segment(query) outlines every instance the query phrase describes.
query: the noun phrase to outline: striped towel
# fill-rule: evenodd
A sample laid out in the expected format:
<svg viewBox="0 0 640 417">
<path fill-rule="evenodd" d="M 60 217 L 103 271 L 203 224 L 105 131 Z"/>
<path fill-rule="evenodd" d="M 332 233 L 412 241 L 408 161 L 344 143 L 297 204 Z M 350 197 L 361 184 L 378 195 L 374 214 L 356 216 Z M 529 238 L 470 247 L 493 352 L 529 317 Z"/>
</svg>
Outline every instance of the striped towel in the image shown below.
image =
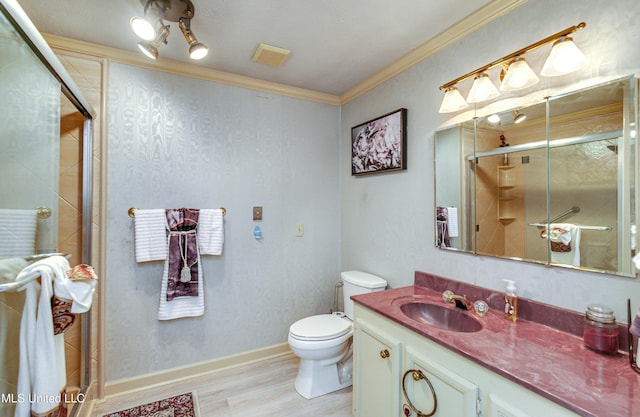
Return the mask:
<svg viewBox="0 0 640 417">
<path fill-rule="evenodd" d="M 221 255 L 224 241 L 224 230 L 222 209 L 201 209 L 200 212 L 198 224 L 198 237 L 200 252 L 201 255 Z"/>
<path fill-rule="evenodd" d="M 135 253 L 137 262 L 143 262 L 163 260 L 167 259 L 168 247 L 166 229 L 166 218 L 164 209 L 140 209 L 135 211 Z"/>
<path fill-rule="evenodd" d="M 167 295 L 168 275 L 169 261 L 167 260 L 164 266 L 158 312 L 157 317 L 158 320 L 169 320 L 187 317 L 203 316 L 204 312 L 204 297 L 203 274 L 203 268 L 197 268 L 198 284 L 198 295 L 193 297 L 180 297 L 174 298 L 170 301 L 167 301 Z M 200 257 L 198 254 L 198 264 L 200 261 Z"/>
<path fill-rule="evenodd" d="M 25 257 L 35 254 L 37 219 L 37 210 L 0 209 L 0 258 L 15 257 Z"/>
</svg>

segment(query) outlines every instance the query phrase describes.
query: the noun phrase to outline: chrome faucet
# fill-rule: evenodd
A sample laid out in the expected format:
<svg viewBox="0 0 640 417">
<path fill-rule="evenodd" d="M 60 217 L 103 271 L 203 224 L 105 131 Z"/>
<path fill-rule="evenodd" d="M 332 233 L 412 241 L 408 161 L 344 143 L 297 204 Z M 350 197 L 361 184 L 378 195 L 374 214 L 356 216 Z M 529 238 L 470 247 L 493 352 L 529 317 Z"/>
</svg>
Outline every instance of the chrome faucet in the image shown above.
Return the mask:
<svg viewBox="0 0 640 417">
<path fill-rule="evenodd" d="M 472 302 L 466 298 L 466 294 L 462 296 L 454 294 L 451 290 L 447 290 L 443 292 L 443 299 L 445 303 L 455 303 L 456 307 L 469 311 L 472 311 L 474 308 Z"/>
</svg>

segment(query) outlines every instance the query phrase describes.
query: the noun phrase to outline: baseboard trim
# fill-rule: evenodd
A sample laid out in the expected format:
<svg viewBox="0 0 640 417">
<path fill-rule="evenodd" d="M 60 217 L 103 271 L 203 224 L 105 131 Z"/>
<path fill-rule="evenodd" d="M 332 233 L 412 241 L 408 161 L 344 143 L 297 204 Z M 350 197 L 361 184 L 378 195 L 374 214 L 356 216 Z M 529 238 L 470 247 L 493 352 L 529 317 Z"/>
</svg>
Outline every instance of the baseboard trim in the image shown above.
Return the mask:
<svg viewBox="0 0 640 417">
<path fill-rule="evenodd" d="M 110 397 L 133 392 L 186 379 L 221 370 L 248 364 L 258 361 L 281 356 L 290 353 L 288 342 L 253 350 L 180 367 L 154 373 L 139 376 L 131 378 L 126 378 L 112 381 L 105 384 L 105 397 Z"/>
</svg>

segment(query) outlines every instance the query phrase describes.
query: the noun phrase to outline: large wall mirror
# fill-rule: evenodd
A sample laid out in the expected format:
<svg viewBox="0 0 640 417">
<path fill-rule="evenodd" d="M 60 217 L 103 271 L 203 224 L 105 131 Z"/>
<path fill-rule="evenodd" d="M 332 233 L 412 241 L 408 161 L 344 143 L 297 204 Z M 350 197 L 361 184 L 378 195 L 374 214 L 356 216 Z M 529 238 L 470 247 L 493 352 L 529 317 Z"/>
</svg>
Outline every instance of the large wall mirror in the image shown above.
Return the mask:
<svg viewBox="0 0 640 417">
<path fill-rule="evenodd" d="M 0 250 L 0 335 L 0 391 L 7 400 L 0 408 L 0 417 L 13 416 L 17 397 L 18 368 L 20 355 L 20 328 L 26 292 L 14 289 L 9 265 L 16 260 L 29 262 L 58 253 L 65 253 L 72 265 L 91 262 L 91 195 L 92 129 L 93 111 L 61 64 L 14 0 L 0 0 L 0 93 L 3 99 L 0 115 Z M 67 392 L 70 398 L 86 392 L 90 379 L 90 313 L 85 313 L 64 333 Z M 68 404 L 71 416 L 77 414 L 76 401 Z"/>
<path fill-rule="evenodd" d="M 484 117 L 478 117 L 438 131 L 435 135 L 435 246 L 445 249 L 626 276 L 637 276 L 631 260 L 636 251 L 637 196 L 635 190 L 638 177 L 636 135 L 638 84 L 636 77 L 630 76 L 566 94 L 550 97 L 531 105 Z"/>
</svg>

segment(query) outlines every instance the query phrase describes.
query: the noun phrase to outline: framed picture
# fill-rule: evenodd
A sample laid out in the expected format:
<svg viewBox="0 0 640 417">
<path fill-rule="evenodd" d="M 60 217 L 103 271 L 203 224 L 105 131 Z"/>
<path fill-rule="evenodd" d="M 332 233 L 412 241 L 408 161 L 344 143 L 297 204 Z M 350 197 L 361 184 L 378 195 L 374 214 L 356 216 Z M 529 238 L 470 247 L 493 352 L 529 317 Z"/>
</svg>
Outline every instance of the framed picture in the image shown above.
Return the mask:
<svg viewBox="0 0 640 417">
<path fill-rule="evenodd" d="M 352 127 L 351 133 L 352 139 L 352 175 L 360 175 L 401 170 L 406 170 L 406 126 L 407 110 L 402 108 L 356 126 Z"/>
</svg>

